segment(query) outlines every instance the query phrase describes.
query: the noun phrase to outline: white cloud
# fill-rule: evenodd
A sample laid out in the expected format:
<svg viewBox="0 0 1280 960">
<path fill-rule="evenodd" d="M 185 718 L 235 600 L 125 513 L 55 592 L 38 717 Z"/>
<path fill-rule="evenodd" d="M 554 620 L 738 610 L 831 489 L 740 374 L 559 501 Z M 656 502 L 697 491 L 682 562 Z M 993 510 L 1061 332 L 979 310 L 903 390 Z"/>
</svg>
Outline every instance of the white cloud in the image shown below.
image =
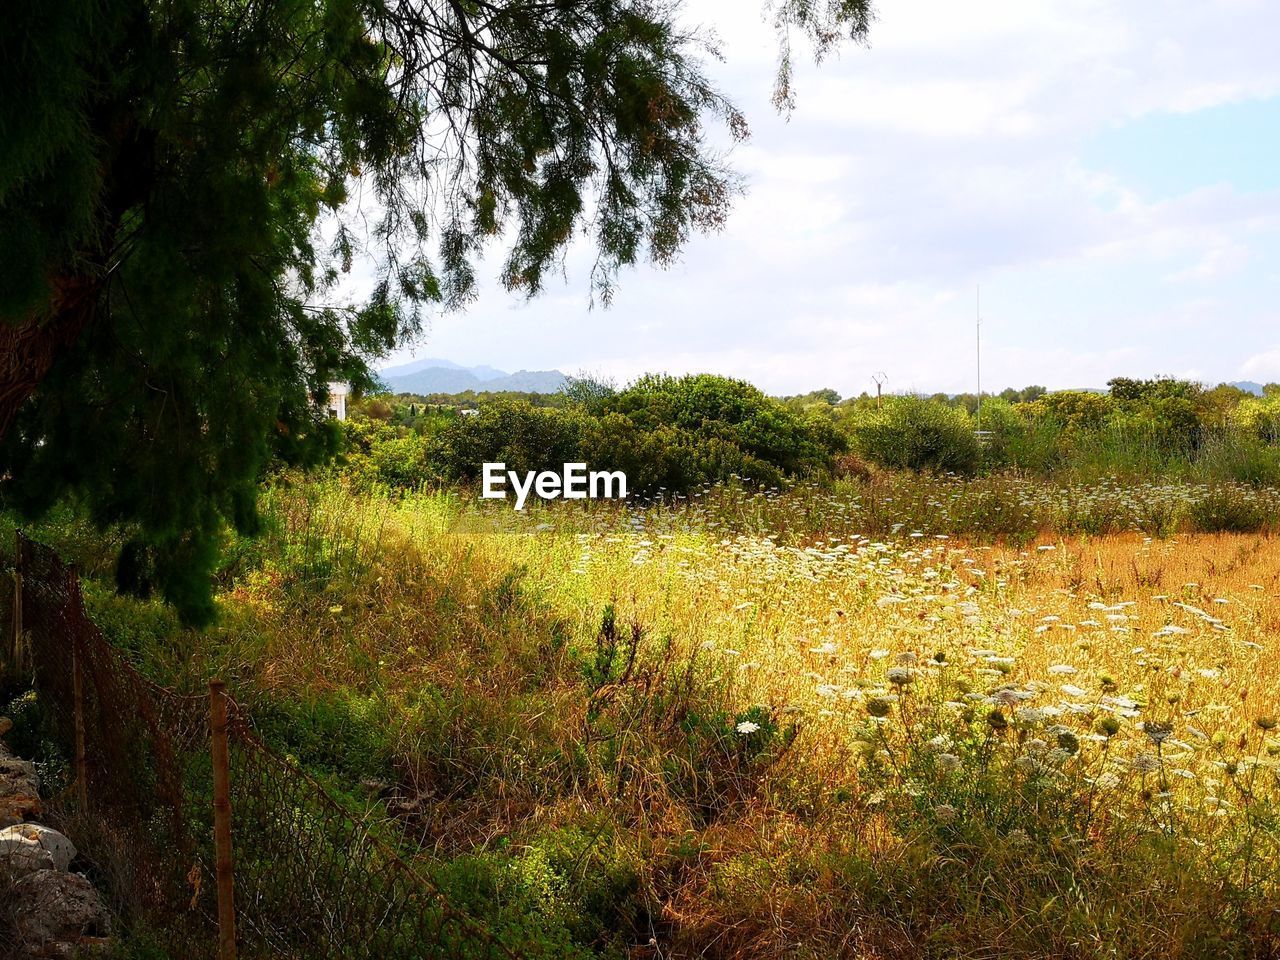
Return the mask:
<svg viewBox="0 0 1280 960">
<path fill-rule="evenodd" d="M 972 288 L 983 283 L 991 345 L 984 384 L 1096 385 L 1111 376 L 1194 369 L 1225 377 L 1276 319 L 1266 307 L 1280 291 L 1280 276 L 1262 271 L 1280 244 L 1280 193 L 1243 196 L 1222 185 L 1160 202 L 1146 200 L 1144 186 L 1083 165 L 1080 147 L 1090 135 L 1151 112 L 1180 112 L 1280 93 L 1280 59 L 1274 56 L 1280 9 L 1266 0 L 1126 0 L 996 0 L 976 7 L 942 0 L 885 0 L 868 50 L 850 49 L 818 68 L 799 71 L 799 107 L 789 119 L 774 116 L 767 103 L 775 50 L 771 26 L 742 8 L 753 0 L 691 0 L 688 19 L 715 25 L 723 38 L 727 65 L 710 69 L 748 111 L 754 138 L 731 157 L 751 187 L 722 234 L 692 241 L 681 264 L 665 272 L 644 268 L 624 277 L 612 310 L 587 312 L 588 250 L 577 248 L 568 257 L 569 286 L 525 306 L 491 286 L 467 316 L 438 318 L 420 352 L 501 366 L 601 370 L 624 378 L 648 369 L 711 370 L 749 377 L 772 391 L 793 392 L 830 384 L 847 392 L 865 389 L 872 371 L 888 370 L 895 388 L 960 389 L 972 386 Z M 1268 362 L 1275 352 L 1250 357 L 1243 365 Z"/>
<path fill-rule="evenodd" d="M 1276 347 L 1252 356 L 1241 365 L 1240 370 L 1242 377 L 1261 382 L 1280 382 L 1280 347 Z"/>
</svg>

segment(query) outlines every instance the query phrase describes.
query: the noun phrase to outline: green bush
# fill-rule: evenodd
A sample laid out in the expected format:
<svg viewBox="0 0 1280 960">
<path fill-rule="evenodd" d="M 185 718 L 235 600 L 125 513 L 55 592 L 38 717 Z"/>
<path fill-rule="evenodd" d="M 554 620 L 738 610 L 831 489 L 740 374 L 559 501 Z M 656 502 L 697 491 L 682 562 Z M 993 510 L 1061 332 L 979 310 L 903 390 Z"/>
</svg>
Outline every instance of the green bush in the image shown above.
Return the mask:
<svg viewBox="0 0 1280 960">
<path fill-rule="evenodd" d="M 881 466 L 918 471 L 945 472 L 972 474 L 977 471 L 982 456 L 972 420 L 965 411 L 918 397 L 894 397 L 886 403 L 882 411 L 874 412 L 854 426 L 854 443 L 860 454 Z"/>
<path fill-rule="evenodd" d="M 1225 532 L 1248 533 L 1261 531 L 1269 524 L 1270 518 L 1264 506 L 1238 489 L 1224 486 L 1211 489 L 1208 493 L 1197 499 L 1189 506 L 1188 515 L 1197 530 L 1201 532 Z"/>
<path fill-rule="evenodd" d="M 1195 467 L 1195 474 L 1206 482 L 1228 480 L 1256 487 L 1280 485 L 1280 447 L 1243 431 L 1230 430 L 1220 432 L 1206 439 L 1198 452 Z"/>
<path fill-rule="evenodd" d="M 492 403 L 475 416 L 459 418 L 444 428 L 432 444 L 431 462 L 443 476 L 453 479 L 477 480 L 485 462 L 503 462 L 508 470 L 524 471 L 559 470 L 565 462 L 579 462 L 583 417 L 578 411 L 535 407 L 525 401 Z"/>
<path fill-rule="evenodd" d="M 558 470 L 566 462 L 585 462 L 594 470 L 622 470 L 627 474 L 630 493 L 684 492 L 700 485 L 737 476 L 765 485 L 777 485 L 789 476 L 807 476 L 827 472 L 846 443 L 829 421 L 797 414 L 744 382 L 707 375 L 681 377 L 647 376 L 617 393 L 605 389 L 577 392 L 567 407 L 536 407 L 525 401 L 496 401 L 482 408 L 480 415 L 452 420 L 429 440 L 374 431 L 361 456 L 365 472 L 384 484 L 405 486 L 434 475 L 449 479 L 477 480 L 484 462 L 504 462 L 507 470 Z"/>
</svg>

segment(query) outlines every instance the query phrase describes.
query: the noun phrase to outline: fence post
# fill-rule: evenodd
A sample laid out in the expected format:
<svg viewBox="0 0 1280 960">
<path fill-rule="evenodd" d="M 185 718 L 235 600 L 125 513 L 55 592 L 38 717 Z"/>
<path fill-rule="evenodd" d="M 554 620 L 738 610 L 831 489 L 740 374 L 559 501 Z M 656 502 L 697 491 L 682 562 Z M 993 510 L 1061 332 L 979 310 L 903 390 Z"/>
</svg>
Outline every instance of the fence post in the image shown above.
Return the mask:
<svg viewBox="0 0 1280 960">
<path fill-rule="evenodd" d="M 87 813 L 87 763 L 85 741 L 84 699 L 83 690 L 83 643 L 78 631 L 72 639 L 72 659 L 76 784 L 79 813 Z"/>
<path fill-rule="evenodd" d="M 12 636 L 11 663 L 15 673 L 21 673 L 23 666 L 21 661 L 23 620 L 23 538 L 21 532 L 15 530 L 16 551 L 15 555 L 13 607 L 12 612 Z"/>
<path fill-rule="evenodd" d="M 232 854 L 227 711 L 225 685 L 222 680 L 210 681 L 211 741 L 216 882 L 218 912 L 219 960 L 235 960 L 236 954 Z"/>
</svg>

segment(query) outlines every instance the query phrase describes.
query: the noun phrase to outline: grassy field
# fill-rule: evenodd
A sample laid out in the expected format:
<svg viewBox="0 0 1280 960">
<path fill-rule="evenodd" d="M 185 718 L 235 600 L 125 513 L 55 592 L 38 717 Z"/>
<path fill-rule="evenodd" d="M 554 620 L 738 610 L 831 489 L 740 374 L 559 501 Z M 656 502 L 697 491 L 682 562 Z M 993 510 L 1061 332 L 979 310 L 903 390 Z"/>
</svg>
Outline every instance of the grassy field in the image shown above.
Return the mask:
<svg viewBox="0 0 1280 960">
<path fill-rule="evenodd" d="M 464 491 L 353 495 L 336 482 L 275 485 L 267 495 L 268 536 L 228 545 L 217 629 L 182 635 L 168 610 L 90 589 L 95 618 L 159 680 L 193 688 L 218 673 L 251 705 L 266 733 L 337 789 L 382 811 L 453 888 L 516 905 L 533 925 L 599 955 L 658 957 L 1270 957 L 1280 952 L 1280 672 L 1274 642 L 1280 618 L 1280 553 L 1269 533 L 1195 533 L 1197 516 L 1271 511 L 1272 492 L 1168 486 L 1050 490 L 999 480 L 980 486 L 902 478 L 895 487 L 757 492 L 725 487 L 665 504 L 484 509 Z M 91 574 L 104 568 L 85 537 L 51 527 Z"/>
</svg>

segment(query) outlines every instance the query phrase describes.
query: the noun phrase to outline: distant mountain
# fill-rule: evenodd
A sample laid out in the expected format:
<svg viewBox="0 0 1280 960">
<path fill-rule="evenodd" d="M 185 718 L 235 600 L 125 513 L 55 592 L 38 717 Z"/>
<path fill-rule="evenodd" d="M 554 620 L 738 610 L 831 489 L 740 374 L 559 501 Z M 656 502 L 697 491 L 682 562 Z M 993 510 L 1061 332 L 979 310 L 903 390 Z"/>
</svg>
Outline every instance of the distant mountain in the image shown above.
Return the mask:
<svg viewBox="0 0 1280 960">
<path fill-rule="evenodd" d="M 379 370 L 379 377 L 393 393 L 410 393 L 422 395 L 437 393 L 460 393 L 466 391 L 554 393 L 562 389 L 566 381 L 565 375 L 558 370 L 542 371 L 521 370 L 512 374 L 487 366 L 464 367 L 450 361 L 434 357 Z"/>
<path fill-rule="evenodd" d="M 464 370 L 469 369 L 447 359 L 437 358 L 425 358 L 408 363 L 385 368 L 378 372 L 383 379 L 390 377 L 398 377 L 433 368 L 439 368 L 451 370 Z M 474 368 L 478 369 L 493 369 L 491 368 Z"/>
<path fill-rule="evenodd" d="M 1262 396 L 1264 392 L 1263 385 L 1257 382 L 1251 381 L 1237 381 L 1235 382 L 1230 382 L 1226 385 L 1235 387 L 1241 390 L 1256 396 Z"/>
<path fill-rule="evenodd" d="M 493 380 L 483 382 L 483 390 L 505 390 L 536 393 L 554 393 L 560 391 L 567 384 L 567 377 L 558 370 L 542 371 L 519 370 L 512 374 Z"/>
</svg>

